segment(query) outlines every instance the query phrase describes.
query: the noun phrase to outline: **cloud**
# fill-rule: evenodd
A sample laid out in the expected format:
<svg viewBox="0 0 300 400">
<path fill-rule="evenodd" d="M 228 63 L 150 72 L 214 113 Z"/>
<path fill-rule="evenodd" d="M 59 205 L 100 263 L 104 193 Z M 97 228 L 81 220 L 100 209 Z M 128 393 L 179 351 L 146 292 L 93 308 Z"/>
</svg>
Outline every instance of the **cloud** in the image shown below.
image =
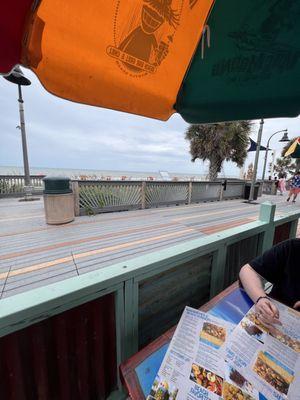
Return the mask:
<svg viewBox="0 0 300 400">
<path fill-rule="evenodd" d="M 187 125 L 180 116 L 175 114 L 167 122 L 163 122 L 110 110 L 78 104 L 57 98 L 45 91 L 33 73 L 24 69 L 25 74 L 31 79 L 32 85 L 23 89 L 29 158 L 31 167 L 43 167 L 135 171 L 153 171 L 164 170 L 172 172 L 201 173 L 206 173 L 207 166 L 201 162 L 191 163 L 189 152 L 189 144 L 184 138 L 184 133 Z M 0 125 L 1 138 L 0 155 L 0 165 L 22 165 L 22 157 L 20 133 L 16 128 L 19 123 L 19 119 L 16 86 L 0 78 L 0 108 L 1 112 Z M 279 119 L 266 121 L 264 128 L 263 143 L 265 143 L 269 135 L 274 131 L 288 127 L 291 131 L 291 136 L 299 134 L 299 119 Z M 238 171 L 235 166 L 230 163 L 224 163 L 224 170 L 227 175 L 238 175 Z M 258 124 L 255 124 L 252 136 L 256 140 Z M 275 138 L 271 145 L 280 147 Z"/>
</svg>

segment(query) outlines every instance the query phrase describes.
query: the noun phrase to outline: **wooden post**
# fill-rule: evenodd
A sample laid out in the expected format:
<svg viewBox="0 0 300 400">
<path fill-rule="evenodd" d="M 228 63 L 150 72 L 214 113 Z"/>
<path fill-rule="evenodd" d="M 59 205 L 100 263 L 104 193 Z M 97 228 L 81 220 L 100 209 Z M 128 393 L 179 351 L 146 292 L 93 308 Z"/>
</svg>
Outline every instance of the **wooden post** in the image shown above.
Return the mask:
<svg viewBox="0 0 300 400">
<path fill-rule="evenodd" d="M 262 253 L 272 247 L 274 238 L 275 228 L 274 219 L 275 215 L 276 205 L 271 203 L 272 202 L 266 202 L 262 204 L 261 203 L 259 218 L 260 221 L 265 222 L 268 224 L 264 233 L 263 234 L 263 239 L 261 245 L 261 249 Z"/>
<path fill-rule="evenodd" d="M 188 204 L 191 204 L 192 198 L 192 181 L 189 182 L 188 193 Z"/>
<path fill-rule="evenodd" d="M 146 208 L 146 181 L 142 181 L 141 186 L 141 208 L 144 209 Z"/>
<path fill-rule="evenodd" d="M 79 216 L 80 214 L 79 197 L 79 186 L 78 181 L 72 181 L 72 184 L 71 182 L 74 198 L 74 210 L 75 216 Z"/>
<path fill-rule="evenodd" d="M 297 234 L 297 230 L 299 221 L 300 220 L 296 219 L 292 221 L 291 220 L 290 227 L 289 238 L 292 239 L 292 238 L 296 238 Z"/>
<path fill-rule="evenodd" d="M 214 297 L 224 289 L 225 275 L 224 277 L 225 271 L 227 252 L 227 246 L 226 242 L 221 244 L 215 252 L 213 252 L 212 268 L 211 273 L 210 296 L 210 298 Z"/>
</svg>

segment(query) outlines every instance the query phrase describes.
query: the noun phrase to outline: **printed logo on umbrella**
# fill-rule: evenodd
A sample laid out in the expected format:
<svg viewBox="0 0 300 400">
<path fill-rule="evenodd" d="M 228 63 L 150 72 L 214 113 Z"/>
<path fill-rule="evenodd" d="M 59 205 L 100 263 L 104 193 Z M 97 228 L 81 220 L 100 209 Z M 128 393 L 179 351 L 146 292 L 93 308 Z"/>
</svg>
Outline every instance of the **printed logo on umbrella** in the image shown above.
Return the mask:
<svg viewBox="0 0 300 400">
<path fill-rule="evenodd" d="M 126 0 L 118 0 L 115 13 L 114 22 L 114 45 L 107 48 L 107 54 L 111 57 L 117 60 L 117 64 L 124 73 L 134 77 L 140 77 L 149 73 L 153 74 L 168 55 L 170 47 L 173 44 L 176 31 L 180 24 L 181 15 L 184 5 L 184 0 L 143 0 L 133 6 L 128 14 L 128 4 Z M 198 0 L 189 0 L 188 5 L 191 10 L 194 7 Z"/>
</svg>

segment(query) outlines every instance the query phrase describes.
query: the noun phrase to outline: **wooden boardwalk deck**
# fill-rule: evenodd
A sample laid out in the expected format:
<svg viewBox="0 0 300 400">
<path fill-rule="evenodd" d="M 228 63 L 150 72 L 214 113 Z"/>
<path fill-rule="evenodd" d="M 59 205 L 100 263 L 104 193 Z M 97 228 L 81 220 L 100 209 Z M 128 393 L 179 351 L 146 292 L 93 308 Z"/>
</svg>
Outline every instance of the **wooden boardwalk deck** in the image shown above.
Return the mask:
<svg viewBox="0 0 300 400">
<path fill-rule="evenodd" d="M 121 261 L 125 263 L 128 259 L 196 238 L 235 226 L 250 222 L 258 218 L 259 205 L 249 205 L 240 200 L 207 203 L 143 210 L 102 214 L 90 217 L 78 217 L 74 222 L 61 226 L 50 226 L 45 223 L 43 204 L 42 200 L 33 202 L 20 202 L 16 199 L 0 199 L 0 291 L 2 298 L 37 287 L 42 286 L 116 263 Z M 277 203 L 277 213 L 282 214 L 297 209 L 299 205 L 286 203 L 285 199 L 279 196 L 267 196 L 258 201 L 271 200 Z"/>
</svg>

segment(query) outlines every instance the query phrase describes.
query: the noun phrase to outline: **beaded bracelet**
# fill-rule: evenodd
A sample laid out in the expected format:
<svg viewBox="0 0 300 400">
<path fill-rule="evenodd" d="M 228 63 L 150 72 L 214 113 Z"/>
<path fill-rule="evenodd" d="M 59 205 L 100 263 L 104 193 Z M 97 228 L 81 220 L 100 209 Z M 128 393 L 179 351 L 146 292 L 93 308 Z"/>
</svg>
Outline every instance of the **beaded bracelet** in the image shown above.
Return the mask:
<svg viewBox="0 0 300 400">
<path fill-rule="evenodd" d="M 261 296 L 256 300 L 255 304 L 257 304 L 260 300 L 266 298 L 264 299 L 268 299 L 268 296 Z"/>
</svg>

